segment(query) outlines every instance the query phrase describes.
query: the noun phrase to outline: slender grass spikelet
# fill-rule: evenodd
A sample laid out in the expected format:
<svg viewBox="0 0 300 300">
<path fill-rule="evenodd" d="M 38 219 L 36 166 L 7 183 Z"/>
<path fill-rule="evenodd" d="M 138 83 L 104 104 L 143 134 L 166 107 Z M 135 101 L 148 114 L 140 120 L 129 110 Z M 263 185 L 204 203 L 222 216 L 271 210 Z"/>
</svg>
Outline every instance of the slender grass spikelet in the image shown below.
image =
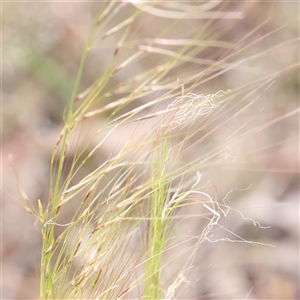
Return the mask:
<svg viewBox="0 0 300 300">
<path fill-rule="evenodd" d="M 265 4 L 253 2 L 215 1 L 194 2 L 162 1 L 127 1 L 89 3 L 88 27 L 78 69 L 65 111 L 60 113 L 64 123 L 59 125 L 49 160 L 49 192 L 32 198 L 26 194 L 16 171 L 19 196 L 14 198 L 37 219 L 40 227 L 40 261 L 37 267 L 40 299 L 187 299 L 224 297 L 246 299 L 247 292 L 253 299 L 266 294 L 270 299 L 281 296 L 271 287 L 263 294 L 255 280 L 261 275 L 256 269 L 263 257 L 271 257 L 277 242 L 272 235 L 280 222 L 272 217 L 277 198 L 283 197 L 292 187 L 288 177 L 299 173 L 289 160 L 295 153 L 296 130 L 291 130 L 299 113 L 290 82 L 285 82 L 285 76 L 292 76 L 299 66 L 293 57 L 298 38 L 286 38 L 284 28 L 295 26 L 296 18 L 284 24 L 274 25 L 272 8 L 266 10 L 267 18 L 258 14 Z M 291 95 L 282 97 L 281 82 L 289 86 Z M 278 58 L 277 53 L 284 50 L 291 54 L 289 58 Z M 30 67 L 30 73 L 42 75 L 35 70 L 36 65 Z M 263 188 L 269 188 L 271 197 L 262 192 Z M 287 174 L 280 181 L 276 174 Z"/>
</svg>

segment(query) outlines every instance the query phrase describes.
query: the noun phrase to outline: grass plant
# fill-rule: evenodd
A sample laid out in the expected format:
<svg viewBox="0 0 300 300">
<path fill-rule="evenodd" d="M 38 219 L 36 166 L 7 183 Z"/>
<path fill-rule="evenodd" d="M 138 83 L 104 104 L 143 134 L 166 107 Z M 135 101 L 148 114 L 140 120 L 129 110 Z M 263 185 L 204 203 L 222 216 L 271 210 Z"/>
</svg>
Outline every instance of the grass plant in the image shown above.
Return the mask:
<svg viewBox="0 0 300 300">
<path fill-rule="evenodd" d="M 251 118 L 243 115 L 247 109 L 255 108 L 264 92 L 271 87 L 275 79 L 297 68 L 296 64 L 287 65 L 280 70 L 266 72 L 238 86 L 225 86 L 222 76 L 230 72 L 256 72 L 250 65 L 252 61 L 268 55 L 272 52 L 272 47 L 253 54 L 250 50 L 276 32 L 269 32 L 260 38 L 254 38 L 256 30 L 267 25 L 267 20 L 261 22 L 246 35 L 238 39 L 226 39 L 226 33 L 233 32 L 236 22 L 244 17 L 250 4 L 231 6 L 222 1 L 221 6 L 211 1 L 209 7 L 172 1 L 161 4 L 138 1 L 102 1 L 98 7 L 83 53 L 71 99 L 65 113 L 64 124 L 51 158 L 50 191 L 48 202 L 38 201 L 38 212 L 31 206 L 26 208 L 40 221 L 42 234 L 42 249 L 40 267 L 40 299 L 175 299 L 175 293 L 183 286 L 188 286 L 188 271 L 191 267 L 198 248 L 203 242 L 215 242 L 212 232 L 232 209 L 218 197 L 218 188 L 212 184 L 202 184 L 201 172 L 210 166 L 217 167 L 225 163 L 234 163 L 236 157 L 231 148 L 244 139 L 297 113 L 296 109 L 248 129 L 247 122 L 253 124 Z M 90 52 L 106 45 L 107 63 L 105 70 L 98 79 L 83 91 L 78 92 L 83 72 Z M 227 143 L 211 148 L 209 138 L 214 131 L 241 116 L 245 124 L 240 124 L 228 134 Z M 174 233 L 176 227 L 196 217 L 202 219 L 206 224 L 197 235 L 178 237 Z M 170 261 L 179 260 L 184 257 L 180 269 L 172 273 L 168 285 L 164 276 Z M 157 19 L 164 17 L 160 30 L 145 36 L 143 18 L 155 27 Z M 181 243 L 188 244 L 191 240 L 195 242 L 169 257 L 164 256 Z M 222 239 L 232 242 L 239 241 L 260 244 L 255 241 L 246 241 L 238 236 L 234 239 Z M 114 140 L 115 149 L 105 151 L 105 144 Z M 242 218 L 262 227 L 259 223 L 241 214 Z M 219 87 L 213 91 L 207 91 L 206 84 Z M 139 63 L 145 68 L 137 72 Z M 292 44 L 296 41 L 290 40 L 284 43 Z M 285 46 L 277 43 L 273 48 Z"/>
</svg>

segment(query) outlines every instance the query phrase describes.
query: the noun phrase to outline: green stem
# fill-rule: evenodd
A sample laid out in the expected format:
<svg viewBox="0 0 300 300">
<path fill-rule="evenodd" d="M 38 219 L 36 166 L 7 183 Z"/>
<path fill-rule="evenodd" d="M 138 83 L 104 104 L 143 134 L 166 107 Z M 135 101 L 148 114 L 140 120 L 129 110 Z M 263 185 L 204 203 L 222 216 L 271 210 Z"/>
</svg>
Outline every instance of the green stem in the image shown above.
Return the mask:
<svg viewBox="0 0 300 300">
<path fill-rule="evenodd" d="M 166 181 L 167 163 L 166 165 L 167 153 L 167 138 L 163 136 L 163 142 L 161 146 L 160 144 L 153 158 L 153 170 L 152 174 L 153 178 L 153 186 L 152 188 L 153 192 L 151 204 L 151 218 L 149 226 L 149 236 L 148 240 L 149 254 L 148 261 L 146 267 L 146 280 L 145 295 L 146 299 L 162 299 L 162 289 L 160 281 L 160 278 L 162 266 L 162 254 L 165 247 L 166 239 L 166 231 L 168 223 L 166 220 L 163 220 L 163 213 L 165 202 Z"/>
<path fill-rule="evenodd" d="M 44 279 L 41 282 L 41 298 L 42 296 L 42 291 L 44 291 L 44 299 L 48 299 L 48 287 L 51 291 L 51 295 L 52 299 L 56 298 L 54 286 L 53 276 L 51 270 L 50 264 L 51 260 L 51 253 L 45 254 L 46 250 L 54 243 L 54 236 L 55 220 L 57 216 L 57 208 L 59 201 L 59 190 L 65 156 L 66 146 L 69 135 L 72 128 L 72 121 L 74 101 L 78 91 L 81 78 L 87 55 L 91 48 L 92 43 L 94 38 L 99 17 L 103 9 L 100 9 L 98 13 L 87 41 L 84 52 L 83 52 L 80 63 L 76 79 L 72 93 L 69 107 L 65 124 L 65 128 L 61 148 L 55 185 L 53 196 L 51 200 L 52 206 L 51 223 L 47 224 L 47 231 L 46 228 L 42 228 L 43 234 L 43 245 L 41 277 Z M 46 226 L 43 223 L 42 226 Z"/>
</svg>

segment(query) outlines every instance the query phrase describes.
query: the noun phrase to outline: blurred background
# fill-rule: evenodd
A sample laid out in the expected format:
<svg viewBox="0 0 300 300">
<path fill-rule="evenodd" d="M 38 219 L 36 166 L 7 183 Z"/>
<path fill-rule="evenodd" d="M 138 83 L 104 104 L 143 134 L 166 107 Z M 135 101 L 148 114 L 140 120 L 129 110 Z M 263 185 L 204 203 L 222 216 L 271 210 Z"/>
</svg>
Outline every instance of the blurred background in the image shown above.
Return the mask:
<svg viewBox="0 0 300 300">
<path fill-rule="evenodd" d="M 261 229 L 242 219 L 239 214 L 228 215 L 222 225 L 245 239 L 265 243 L 274 247 L 229 242 L 205 243 L 200 247 L 188 279 L 192 287 L 183 283 L 177 299 L 299 299 L 299 117 L 296 113 L 278 122 L 268 123 L 297 109 L 299 98 L 299 73 L 297 68 L 289 68 L 299 63 L 299 3 L 286 1 L 272 2 L 259 1 L 239 4 L 233 1 L 226 1 L 232 9 L 243 11 L 245 18 L 233 21 L 215 20 L 210 27 L 222 41 L 235 42 L 245 38 L 245 43 L 251 43 L 246 37 L 251 33 L 252 42 L 266 36 L 247 50 L 233 58 L 250 72 L 239 72 L 233 69 L 208 82 L 195 92 L 206 94 L 245 85 L 264 74 L 281 73 L 268 88 L 250 96 L 247 102 L 256 99 L 255 104 L 228 123 L 209 135 L 209 147 L 219 147 L 236 158 L 233 164 L 224 158 L 224 166 L 206 168 L 203 182 L 216 185 L 221 199 L 228 195 L 226 202 L 271 229 Z M 21 201 L 19 183 L 21 182 L 30 202 L 36 207 L 38 198 L 46 203 L 49 192 L 49 171 L 51 154 L 62 127 L 63 113 L 69 101 L 89 29 L 99 3 L 57 1 L 53 2 L 2 2 L 2 188 L 2 250 L 2 299 L 39 299 L 39 265 L 41 246 L 41 235 L 39 223 L 15 200 Z M 118 41 L 116 36 L 104 43 L 96 39 L 84 70 L 79 90 L 84 91 L 103 73 Z M 140 30 L 140 38 L 155 37 L 167 22 L 164 18 L 143 15 L 133 29 Z M 132 63 L 129 68 L 115 75 L 111 84 L 116 84 L 135 74 L 147 69 L 157 58 L 153 57 L 153 61 L 145 59 Z M 208 21 L 194 19 L 185 21 L 172 29 L 175 39 L 182 29 L 197 28 Z M 247 133 L 246 139 L 238 141 L 231 149 L 227 148 L 226 139 L 239 128 L 244 123 L 243 129 L 239 134 Z M 201 52 L 200 58 L 215 59 L 222 57 L 227 51 L 218 49 L 213 52 L 208 50 Z M 114 150 L 116 141 L 110 138 L 105 147 Z M 192 219 L 192 226 L 201 232 L 201 223 Z M 119 18 L 135 9 L 130 3 Z M 189 155 L 197 157 L 199 151 L 206 151 L 196 147 Z M 136 105 L 150 101 L 151 95 L 139 100 Z M 229 109 L 228 114 L 218 119 L 218 123 L 232 116 Z M 124 131 L 119 133 L 123 138 L 130 134 Z M 274 48 L 266 54 L 260 56 L 267 48 Z M 263 126 L 258 131 L 250 132 L 259 125 Z M 117 15 L 112 22 L 116 24 L 120 21 Z M 168 1 L 164 8 L 169 4 L 171 9 L 173 1 Z M 268 20 L 264 26 L 258 26 Z M 251 55 L 255 58 L 247 60 Z"/>
</svg>

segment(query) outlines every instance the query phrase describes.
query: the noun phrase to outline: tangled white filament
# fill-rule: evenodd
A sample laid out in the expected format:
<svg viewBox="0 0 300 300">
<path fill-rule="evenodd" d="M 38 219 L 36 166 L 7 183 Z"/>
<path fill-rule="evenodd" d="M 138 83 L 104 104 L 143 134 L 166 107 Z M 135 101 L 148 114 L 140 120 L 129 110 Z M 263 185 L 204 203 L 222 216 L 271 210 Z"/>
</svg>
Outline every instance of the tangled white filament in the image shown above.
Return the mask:
<svg viewBox="0 0 300 300">
<path fill-rule="evenodd" d="M 212 112 L 216 107 L 220 106 L 222 102 L 216 103 L 214 102 L 214 98 L 223 94 L 231 91 L 230 89 L 226 91 L 221 90 L 214 94 L 210 94 L 206 95 L 202 94 L 186 93 L 188 94 L 182 96 L 176 97 L 174 101 L 169 105 L 167 110 L 170 111 L 178 110 L 173 117 L 171 121 L 163 125 L 163 127 L 170 125 L 183 124 L 182 128 L 188 124 L 194 121 L 196 117 L 202 115 L 206 115 Z"/>
</svg>

